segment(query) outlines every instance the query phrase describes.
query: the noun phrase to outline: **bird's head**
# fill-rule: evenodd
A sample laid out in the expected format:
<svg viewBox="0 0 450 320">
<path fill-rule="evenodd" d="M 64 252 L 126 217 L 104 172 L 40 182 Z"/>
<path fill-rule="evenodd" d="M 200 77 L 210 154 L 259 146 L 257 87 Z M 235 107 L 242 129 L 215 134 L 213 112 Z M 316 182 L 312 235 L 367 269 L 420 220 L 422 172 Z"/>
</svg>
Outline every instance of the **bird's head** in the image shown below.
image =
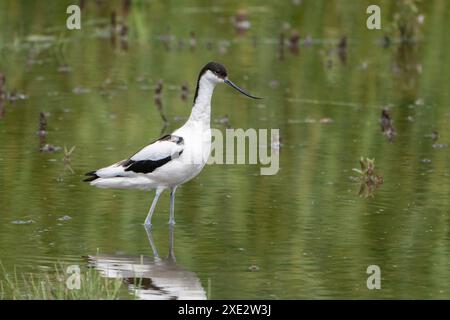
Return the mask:
<svg viewBox="0 0 450 320">
<path fill-rule="evenodd" d="M 239 92 L 251 98 L 256 99 L 263 99 L 252 95 L 240 88 L 228 79 L 228 74 L 224 66 L 216 62 L 210 62 L 204 66 L 200 72 L 199 77 L 199 81 L 203 81 L 203 79 L 215 85 L 221 83 L 225 83 L 233 88 Z"/>
</svg>

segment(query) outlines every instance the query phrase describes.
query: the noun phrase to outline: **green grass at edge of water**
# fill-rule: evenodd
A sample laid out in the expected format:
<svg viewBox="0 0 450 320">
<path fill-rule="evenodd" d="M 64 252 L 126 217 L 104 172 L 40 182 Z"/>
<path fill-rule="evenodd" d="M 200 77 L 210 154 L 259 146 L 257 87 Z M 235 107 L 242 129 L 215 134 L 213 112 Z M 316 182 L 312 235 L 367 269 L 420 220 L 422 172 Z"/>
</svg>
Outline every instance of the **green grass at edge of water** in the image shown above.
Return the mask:
<svg viewBox="0 0 450 320">
<path fill-rule="evenodd" d="M 0 279 L 0 300 L 8 299 L 17 300 L 116 300 L 122 298 L 121 291 L 125 287 L 121 278 L 113 279 L 102 277 L 97 270 L 90 268 L 81 271 L 79 275 L 80 283 L 79 289 L 69 289 L 67 283 L 72 275 L 67 273 L 67 266 L 62 264 L 55 266 L 51 273 L 45 272 L 40 274 L 30 273 L 19 273 L 15 267 L 13 272 L 7 272 L 0 262 L 0 268 L 1 272 Z M 133 295 L 128 296 L 133 300 Z M 139 281 L 137 278 L 137 285 Z"/>
</svg>

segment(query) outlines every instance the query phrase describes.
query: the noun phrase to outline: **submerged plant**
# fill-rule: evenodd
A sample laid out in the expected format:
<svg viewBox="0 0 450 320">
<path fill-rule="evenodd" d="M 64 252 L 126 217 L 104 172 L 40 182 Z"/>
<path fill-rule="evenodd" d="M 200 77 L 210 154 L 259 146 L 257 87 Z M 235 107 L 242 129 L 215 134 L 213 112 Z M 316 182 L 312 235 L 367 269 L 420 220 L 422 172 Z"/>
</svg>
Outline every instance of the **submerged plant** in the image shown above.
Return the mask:
<svg viewBox="0 0 450 320">
<path fill-rule="evenodd" d="M 64 159 L 63 157 L 64 165 L 64 171 L 68 170 L 73 174 L 74 172 L 71 166 L 72 156 L 73 151 L 75 150 L 75 146 L 73 146 L 69 149 L 68 150 L 66 146 L 64 146 Z"/>
<path fill-rule="evenodd" d="M 359 174 L 358 180 L 360 183 L 360 189 L 358 195 L 364 197 L 373 197 L 375 189 L 379 187 L 383 182 L 383 177 L 375 173 L 375 165 L 374 163 L 375 159 L 371 159 L 367 158 L 365 159 L 361 156 L 360 163 L 360 169 L 355 168 L 351 169 Z"/>
</svg>

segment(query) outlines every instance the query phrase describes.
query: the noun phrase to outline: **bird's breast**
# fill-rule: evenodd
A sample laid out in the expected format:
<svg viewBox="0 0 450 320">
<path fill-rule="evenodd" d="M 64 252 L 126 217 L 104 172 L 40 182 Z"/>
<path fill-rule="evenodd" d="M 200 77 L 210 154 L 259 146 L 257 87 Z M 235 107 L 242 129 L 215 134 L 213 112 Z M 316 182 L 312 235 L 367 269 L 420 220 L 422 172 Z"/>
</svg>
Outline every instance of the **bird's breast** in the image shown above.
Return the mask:
<svg viewBox="0 0 450 320">
<path fill-rule="evenodd" d="M 155 170 L 152 176 L 158 180 L 168 185 L 177 185 L 186 182 L 199 174 L 207 162 L 211 148 L 211 132 L 210 128 L 205 128 L 201 126 L 194 126 L 187 128 L 181 128 L 172 134 L 183 138 L 184 144 L 183 150 L 181 154 L 178 158 L 174 159 L 165 165 Z"/>
<path fill-rule="evenodd" d="M 183 151 L 182 157 L 185 163 L 193 165 L 202 168 L 207 161 L 210 153 L 211 147 L 211 132 L 210 128 L 206 129 L 200 128 L 194 131 L 193 130 L 189 133 L 182 136 L 185 143 L 185 147 Z"/>
</svg>

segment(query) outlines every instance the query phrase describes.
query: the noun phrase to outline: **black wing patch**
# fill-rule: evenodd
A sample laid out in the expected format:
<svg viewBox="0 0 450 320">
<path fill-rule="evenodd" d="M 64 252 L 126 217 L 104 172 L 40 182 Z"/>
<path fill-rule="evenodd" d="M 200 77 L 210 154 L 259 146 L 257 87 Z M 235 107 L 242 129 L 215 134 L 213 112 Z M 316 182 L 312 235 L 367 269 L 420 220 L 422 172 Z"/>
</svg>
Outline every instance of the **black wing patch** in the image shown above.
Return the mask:
<svg viewBox="0 0 450 320">
<path fill-rule="evenodd" d="M 173 157 L 169 156 L 167 157 L 162 159 L 156 160 L 145 160 L 135 161 L 130 159 L 126 161 L 122 166 L 126 167 L 125 171 L 131 171 L 137 173 L 150 173 L 154 171 L 156 169 L 164 165 L 176 157 Z M 181 155 L 183 151 L 182 151 L 178 153 L 178 157 L 179 156 Z"/>
<path fill-rule="evenodd" d="M 171 160 L 180 156 L 184 151 L 180 151 L 177 156 L 175 155 L 156 160 L 141 160 L 137 161 L 130 159 L 127 160 L 121 165 L 126 168 L 125 171 L 131 171 L 137 173 L 150 173 L 169 162 Z M 184 139 L 181 137 L 173 135 L 166 135 L 153 142 L 162 141 L 169 141 L 173 142 L 177 144 L 184 144 Z"/>
<path fill-rule="evenodd" d="M 156 160 L 138 160 L 138 161 L 130 159 L 118 163 L 117 165 L 121 165 L 125 168 L 124 171 L 131 171 L 137 173 L 150 173 L 169 162 L 169 161 L 178 157 L 184 152 L 182 150 L 177 154 L 160 159 Z M 173 135 L 166 135 L 152 142 L 153 143 L 159 141 L 169 141 L 177 144 L 178 145 L 183 145 L 185 140 L 181 137 Z M 84 174 L 89 177 L 82 181 L 90 182 L 100 178 L 96 173 L 98 171 L 92 171 Z M 115 177 L 121 177 L 119 175 Z"/>
<path fill-rule="evenodd" d="M 175 143 L 179 145 L 180 144 L 184 144 L 184 140 L 183 137 L 178 136 L 168 134 L 170 135 L 166 135 L 155 141 L 153 142 L 160 141 L 170 141 Z"/>
<path fill-rule="evenodd" d="M 124 170 L 127 171 L 132 171 L 138 173 L 149 173 L 153 172 L 157 168 L 162 166 L 171 160 L 172 159 L 170 156 L 165 158 L 153 161 L 154 160 L 145 160 L 137 161 L 129 160 L 125 163 L 130 165 Z"/>
<path fill-rule="evenodd" d="M 87 173 L 86 172 L 85 176 L 90 176 L 82 181 L 87 182 L 93 181 L 99 178 L 99 177 L 96 173 L 96 171 L 92 171 Z"/>
</svg>

